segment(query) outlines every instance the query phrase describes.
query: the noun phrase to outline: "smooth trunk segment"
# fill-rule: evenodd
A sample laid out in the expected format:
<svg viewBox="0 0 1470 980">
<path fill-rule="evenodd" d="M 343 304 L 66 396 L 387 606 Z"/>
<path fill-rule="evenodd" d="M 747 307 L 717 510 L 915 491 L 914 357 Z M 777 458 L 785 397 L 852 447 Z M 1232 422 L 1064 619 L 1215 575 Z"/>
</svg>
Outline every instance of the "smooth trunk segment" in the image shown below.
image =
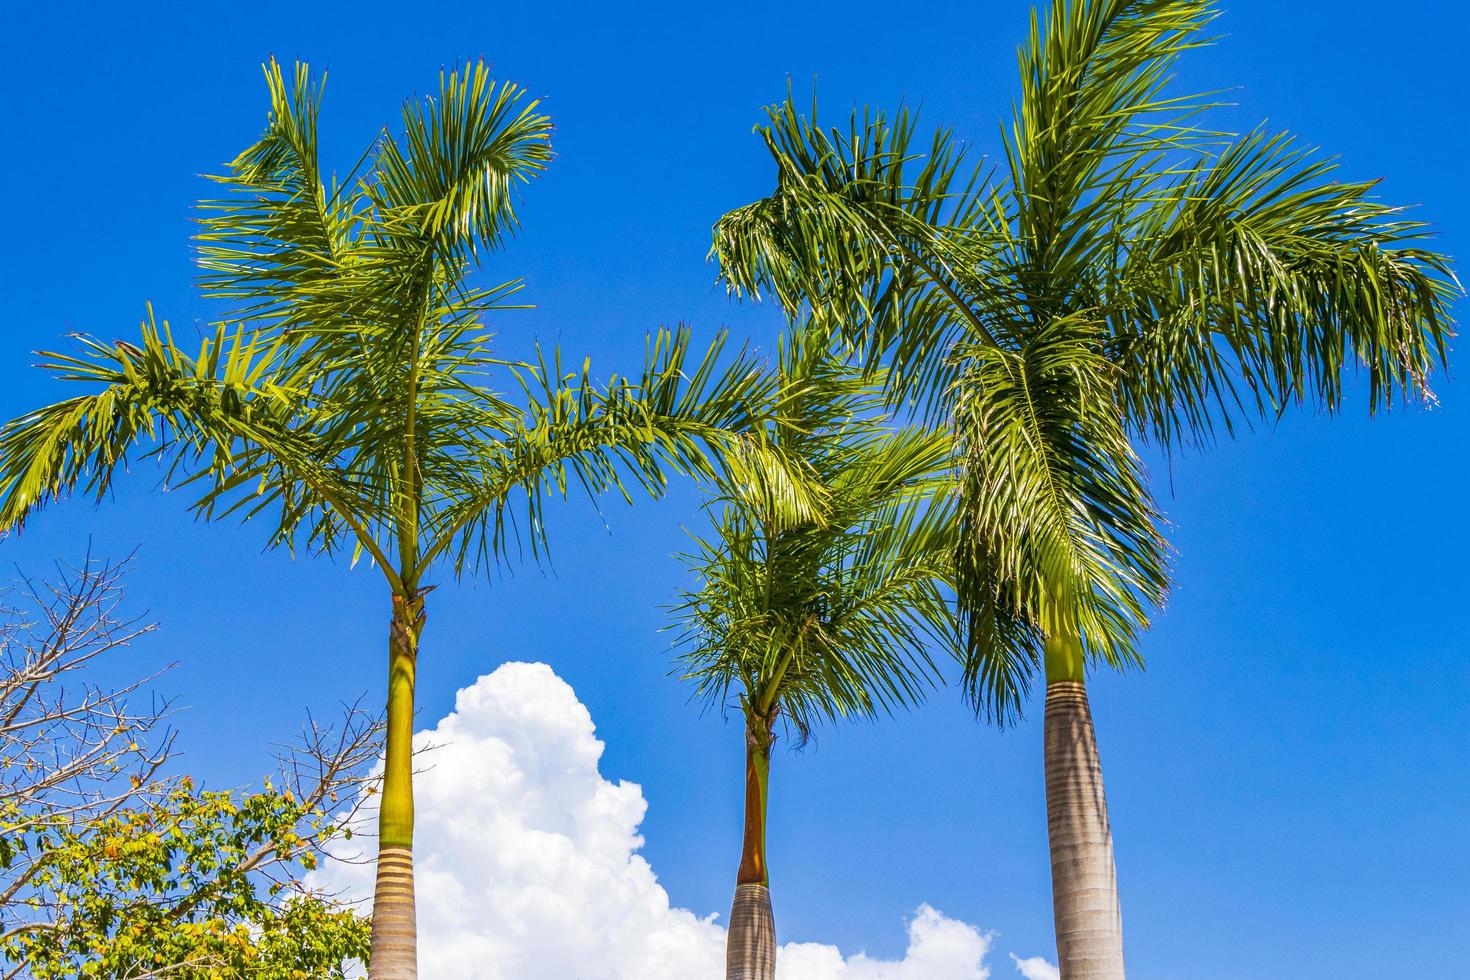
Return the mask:
<svg viewBox="0 0 1470 980">
<path fill-rule="evenodd" d="M 412 606 L 395 597 L 394 612 L 390 627 L 388 695 L 386 725 L 385 768 L 379 815 L 379 843 L 382 848 L 397 847 L 412 849 L 414 814 L 412 783 L 412 727 L 414 722 L 417 642 L 423 619 L 422 598 Z"/>
<path fill-rule="evenodd" d="M 745 824 L 741 860 L 737 875 L 737 885 L 727 938 L 727 980 L 774 980 L 776 955 L 774 922 L 769 894 L 765 836 L 768 796 L 770 752 L 773 740 L 770 716 L 752 715 L 746 720 L 746 771 Z"/>
<path fill-rule="evenodd" d="M 415 905 L 412 852 L 409 848 L 385 847 L 379 851 L 372 921 L 370 980 L 413 980 L 417 979 Z"/>
<path fill-rule="evenodd" d="M 379 851 L 373 913 L 369 980 L 417 980 L 416 929 L 412 850 L 414 818 L 412 786 L 412 734 L 417 643 L 424 619 L 422 597 L 410 604 L 395 596 L 389 643 L 390 664 L 388 693 L 385 771 L 380 801 L 379 824 Z"/>
<path fill-rule="evenodd" d="M 731 913 L 727 944 L 727 967 L 726 980 L 775 980 L 776 945 L 774 922 L 769 890 L 765 885 L 750 883 L 737 885 Z"/>
<path fill-rule="evenodd" d="M 1117 889 L 1112 839 L 1093 724 L 1083 682 L 1064 680 L 1048 683 L 1045 711 L 1045 742 L 1046 792 L 1057 946 L 1062 980 L 1124 980 L 1121 915 Z"/>
<path fill-rule="evenodd" d="M 746 781 L 744 827 L 741 862 L 737 872 L 737 884 L 752 884 L 769 885 L 766 857 L 766 824 L 770 753 L 772 738 L 767 725 L 761 725 L 768 730 L 746 728 Z"/>
</svg>

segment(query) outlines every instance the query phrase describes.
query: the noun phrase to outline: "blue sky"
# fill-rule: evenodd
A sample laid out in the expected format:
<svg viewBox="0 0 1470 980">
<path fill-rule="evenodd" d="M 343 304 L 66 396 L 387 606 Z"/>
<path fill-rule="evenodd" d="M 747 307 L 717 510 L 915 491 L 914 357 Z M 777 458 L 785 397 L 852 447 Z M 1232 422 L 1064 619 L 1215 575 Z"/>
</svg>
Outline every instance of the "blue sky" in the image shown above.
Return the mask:
<svg viewBox="0 0 1470 980">
<path fill-rule="evenodd" d="M 9 98 L 0 179 L 9 190 L 2 249 L 7 302 L 0 332 L 0 415 L 11 417 L 54 395 L 27 353 L 71 331 L 129 337 L 147 299 L 179 329 L 212 315 L 192 290 L 190 202 L 264 123 L 261 58 L 304 59 L 329 72 L 324 151 L 344 171 L 406 96 L 434 88 L 439 67 L 479 56 L 541 97 L 557 123 L 555 164 L 524 196 L 524 232 L 488 275 L 525 277 L 534 311 L 502 315 L 495 324 L 508 354 L 549 339 L 609 370 L 636 365 L 646 329 L 686 320 L 706 337 L 722 326 L 767 346 L 781 325 L 773 310 L 727 303 L 704 259 L 712 220 L 767 188 L 771 172 L 751 129 L 763 104 L 816 83 L 827 112 L 906 99 L 991 153 L 1015 89 L 1015 56 L 1030 5 L 991 3 L 661 5 L 267 4 L 166 10 L 25 5 L 0 40 L 0 75 Z M 1463 844 L 1470 803 L 1470 613 L 1464 509 L 1470 413 L 1462 385 L 1440 378 L 1441 404 L 1369 420 L 1359 403 L 1339 419 L 1297 414 L 1210 452 L 1150 462 L 1177 548 L 1177 590 L 1144 644 L 1148 671 L 1095 682 L 1093 699 L 1115 825 L 1131 974 L 1138 979 L 1451 977 L 1470 956 L 1470 852 Z M 649 802 L 644 851 L 674 902 L 703 914 L 727 908 L 738 851 L 740 730 L 693 707 L 669 672 L 661 606 L 680 586 L 681 525 L 697 521 L 695 496 L 684 489 L 651 506 L 569 504 L 554 516 L 555 569 L 435 591 L 419 686 L 426 724 L 448 713 L 454 692 L 506 660 L 546 660 L 573 686 L 607 744 L 602 773 L 640 783 Z M 1039 716 L 1002 735 L 977 725 L 952 691 L 893 723 L 830 729 L 775 764 L 770 855 L 782 934 L 895 956 L 905 943 L 901 917 L 923 902 L 1001 933 L 1008 950 L 1051 951 Z M 0 561 L 37 572 L 54 557 L 140 552 L 131 594 L 164 628 L 135 654 L 141 664 L 180 661 L 164 686 L 180 697 L 187 768 L 221 786 L 264 773 L 268 742 L 343 698 L 380 697 L 387 611 L 374 573 L 261 551 L 261 529 L 199 526 L 142 465 L 102 507 L 78 501 L 50 510 L 0 547 Z M 1340 155 L 1346 176 L 1385 179 L 1384 198 L 1419 205 L 1453 255 L 1466 251 L 1467 88 L 1460 62 L 1469 24 L 1458 2 L 1427 0 L 1384 10 L 1366 2 L 1236 0 L 1218 23 L 1225 39 L 1182 65 L 1182 89 L 1236 88 L 1226 121 L 1244 127 L 1264 118 Z"/>
</svg>

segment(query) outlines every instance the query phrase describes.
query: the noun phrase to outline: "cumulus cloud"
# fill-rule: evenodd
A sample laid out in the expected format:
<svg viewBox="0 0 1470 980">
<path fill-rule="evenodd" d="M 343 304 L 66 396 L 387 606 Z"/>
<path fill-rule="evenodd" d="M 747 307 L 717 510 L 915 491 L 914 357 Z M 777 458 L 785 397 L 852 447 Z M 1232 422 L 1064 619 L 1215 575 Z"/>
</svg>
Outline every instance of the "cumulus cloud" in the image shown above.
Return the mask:
<svg viewBox="0 0 1470 980">
<path fill-rule="evenodd" d="M 417 816 L 415 850 L 421 973 L 453 980 L 716 980 L 723 976 L 724 929 L 717 918 L 674 906 L 643 855 L 638 830 L 648 806 L 637 783 L 606 780 L 598 769 L 604 746 L 596 737 L 592 718 L 570 687 L 545 664 L 508 663 L 458 692 L 454 711 L 415 740 L 425 750 L 415 785 Z M 992 936 L 924 904 L 908 922 L 908 947 L 902 960 L 886 961 L 816 943 L 787 943 L 778 954 L 778 980 L 987 980 Z M 316 877 L 317 884 L 363 900 L 372 894 L 372 864 L 331 862 Z M 1026 980 L 1058 977 L 1043 959 L 1012 960 Z M 342 857 L 360 857 L 361 836 L 339 846 Z M 366 827 L 376 820 L 370 806 L 363 812 Z"/>
<path fill-rule="evenodd" d="M 1022 959 L 1011 953 L 1011 958 L 1018 972 L 1028 980 L 1060 980 L 1059 968 L 1055 966 L 1040 956 Z"/>
<path fill-rule="evenodd" d="M 788 943 L 778 953 L 778 980 L 986 980 L 990 975 L 984 962 L 993 938 L 966 923 L 951 919 L 926 904 L 918 909 L 908 928 L 908 945 L 904 958 L 898 961 L 875 960 L 860 952 L 846 959 L 835 946 L 815 943 Z"/>
</svg>

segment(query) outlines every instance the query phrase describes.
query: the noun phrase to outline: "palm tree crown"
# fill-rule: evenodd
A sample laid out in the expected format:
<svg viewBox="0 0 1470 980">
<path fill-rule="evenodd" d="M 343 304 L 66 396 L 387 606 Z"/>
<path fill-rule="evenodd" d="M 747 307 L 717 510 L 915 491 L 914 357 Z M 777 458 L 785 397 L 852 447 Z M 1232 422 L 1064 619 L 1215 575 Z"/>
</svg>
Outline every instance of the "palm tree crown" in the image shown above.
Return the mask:
<svg viewBox="0 0 1470 980">
<path fill-rule="evenodd" d="M 834 358 L 825 338 L 798 332 L 783 347 L 778 374 L 782 402 L 767 425 L 752 432 L 752 442 L 769 442 L 777 457 L 799 467 L 816 491 L 815 513 L 797 513 L 782 499 L 782 481 L 723 481 L 711 533 L 687 559 L 702 583 L 676 610 L 683 627 L 681 663 L 699 696 L 712 705 L 726 705 L 733 689 L 746 716 L 768 722 L 782 715 L 802 738 L 820 721 L 875 715 L 919 700 L 936 675 L 929 651 L 953 646 L 955 632 L 948 557 L 953 543 L 948 490 L 951 441 L 945 434 L 912 429 L 895 432 L 884 426 L 879 395 L 869 382 Z"/>
<path fill-rule="evenodd" d="M 1451 329 L 1446 306 L 1456 286 L 1446 259 L 1421 245 L 1426 226 L 1373 198 L 1373 183 L 1335 180 L 1335 165 L 1286 136 L 1260 130 L 1234 137 L 1199 125 L 1209 101 L 1165 92 L 1177 56 L 1206 42 L 1201 33 L 1216 13 L 1210 0 L 1057 0 L 1021 52 L 1022 95 L 995 171 L 970 166 L 947 130 L 921 141 L 912 112 L 854 114 L 846 129 L 826 129 L 786 100 L 759 130 L 778 167 L 774 193 L 721 218 L 712 248 L 733 291 L 772 292 L 791 313 L 806 308 L 863 344 L 872 363 L 885 363 L 891 396 L 955 427 L 964 481 L 958 575 L 970 650 L 969 691 L 1001 721 L 1020 709 L 1047 635 L 1076 631 L 1090 656 L 1118 666 L 1136 660 L 1136 636 L 1165 590 L 1167 570 L 1158 517 L 1132 444 L 1140 438 L 1171 448 L 1203 441 L 1307 399 L 1334 411 L 1347 395 L 1346 372 L 1357 364 L 1366 374 L 1370 408 L 1421 395 Z"/>
<path fill-rule="evenodd" d="M 95 389 L 15 419 L 0 435 L 0 523 L 15 527 L 38 506 L 79 486 L 101 496 L 132 449 L 153 438 L 173 477 L 210 478 L 197 504 L 206 516 L 275 514 L 273 541 L 370 556 L 396 589 L 407 592 L 437 558 L 450 558 L 456 570 L 503 557 L 519 491 L 529 547 L 541 543 L 540 496 L 580 482 L 594 493 L 621 486 L 622 474 L 657 490 L 665 479 L 659 460 L 681 469 L 706 470 L 705 438 L 720 440 L 723 424 L 744 427 L 744 405 L 760 400 L 758 371 L 743 357 L 718 370 L 721 344 L 691 363 L 688 331 L 661 331 L 651 340 L 644 372 L 593 385 L 589 366 L 564 371 L 556 353 L 513 363 L 496 352 L 483 320 L 521 286 L 517 280 L 486 286 L 471 281 L 481 259 L 515 230 L 512 187 L 540 173 L 549 157 L 550 121 L 511 83 L 496 85 L 481 64 L 444 76 L 439 97 L 406 104 L 402 137 L 380 136 L 369 153 L 369 173 L 327 183 L 317 158 L 316 127 L 320 88 L 299 65 L 292 85 L 273 61 L 267 68 L 272 110 L 265 134 L 216 180 L 231 196 L 203 203 L 200 259 L 206 295 L 230 301 L 233 310 L 191 354 L 149 312 L 139 345 L 82 339 L 79 354 L 48 354 L 44 368 Z M 510 396 L 486 386 L 495 370 L 511 380 Z"/>
</svg>

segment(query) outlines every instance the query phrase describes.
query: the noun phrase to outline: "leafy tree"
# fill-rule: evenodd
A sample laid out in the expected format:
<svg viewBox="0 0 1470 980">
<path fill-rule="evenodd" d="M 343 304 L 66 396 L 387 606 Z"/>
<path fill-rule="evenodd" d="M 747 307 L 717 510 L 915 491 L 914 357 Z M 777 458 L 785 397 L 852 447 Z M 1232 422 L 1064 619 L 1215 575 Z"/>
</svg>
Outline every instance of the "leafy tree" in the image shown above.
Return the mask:
<svg viewBox="0 0 1470 980">
<path fill-rule="evenodd" d="M 745 831 L 728 936 L 727 977 L 740 980 L 773 980 L 776 950 L 766 849 L 769 765 L 778 720 L 802 742 L 816 722 L 879 715 L 920 699 L 935 676 L 929 646 L 952 647 L 958 631 L 947 596 L 954 529 L 945 498 L 952 441 L 943 434 L 914 430 L 892 431 L 884 426 L 874 388 L 831 356 L 826 336 L 797 332 L 784 347 L 779 370 L 781 406 L 750 438 L 777 448 L 776 457 L 804 468 L 807 481 L 819 488 L 820 511 L 794 517 L 782 498 L 783 472 L 771 480 L 727 481 L 721 486 L 713 528 L 688 560 L 702 582 L 676 610 L 683 627 L 680 664 L 701 700 L 724 709 L 735 695 L 744 722 L 746 750 Z"/>
<path fill-rule="evenodd" d="M 1422 396 L 1450 329 L 1447 305 L 1455 285 L 1446 259 L 1421 245 L 1426 227 L 1373 197 L 1373 184 L 1336 179 L 1335 165 L 1287 136 L 1260 129 L 1237 137 L 1201 127 L 1207 99 L 1171 96 L 1165 88 L 1178 56 L 1200 45 L 1216 10 L 1208 0 L 1056 0 L 1033 24 L 1020 55 L 1022 94 L 995 174 L 969 168 L 946 130 L 922 140 L 911 112 L 856 114 L 847 129 L 825 129 L 786 100 L 760 131 L 778 166 L 773 194 L 725 216 L 716 227 L 714 251 L 733 290 L 771 290 L 793 314 L 805 306 L 863 344 L 872 363 L 889 367 L 890 396 L 956 432 L 962 486 L 955 576 L 967 641 L 966 688 L 979 710 L 1001 723 L 1017 715 L 1038 673 L 1046 685 L 1045 755 L 1055 914 L 1062 975 L 1070 980 L 1123 977 L 1123 954 L 1111 835 L 1084 681 L 1089 667 L 1136 665 L 1138 636 L 1167 587 L 1166 547 L 1135 445 L 1150 440 L 1170 449 L 1204 443 L 1304 401 L 1338 410 L 1354 367 L 1366 375 L 1370 409 Z"/>
<path fill-rule="evenodd" d="M 205 791 L 168 774 L 174 740 L 168 703 L 143 696 L 157 673 L 113 688 L 95 683 L 152 625 L 124 615 L 122 585 L 129 563 L 92 560 L 60 568 L 52 581 L 22 580 L 0 621 L 0 976 L 9 977 L 332 977 L 367 955 L 368 920 L 301 884 L 326 844 L 342 832 L 349 813 L 334 813 L 338 799 L 355 799 L 379 745 L 380 728 L 353 709 L 335 730 L 308 725 L 301 739 L 280 756 L 279 786 L 248 793 Z"/>
<path fill-rule="evenodd" d="M 40 829 L 26 837 L 22 846 L 45 855 L 29 885 L 27 901 L 52 910 L 52 917 L 25 922 L 0 934 L 0 958 L 18 965 L 11 974 L 43 980 L 76 977 L 136 978 L 162 976 L 185 978 L 258 977 L 273 980 L 346 977 L 349 966 L 367 961 L 368 920 L 326 898 L 303 890 L 297 877 L 316 866 L 316 844 L 333 829 L 325 809 L 272 789 L 240 795 L 221 791 L 197 791 L 186 778 L 150 806 L 131 806 L 74 826 Z"/>
<path fill-rule="evenodd" d="M 542 171 L 550 157 L 550 123 L 513 83 L 494 83 L 482 63 L 443 75 L 437 96 L 405 104 L 400 135 L 380 134 L 356 171 L 341 179 L 326 177 L 318 158 L 316 127 L 321 88 L 301 65 L 289 79 L 273 61 L 266 68 L 271 107 L 265 133 L 215 179 L 224 197 L 203 203 L 200 259 L 205 294 L 229 302 L 231 312 L 191 355 L 149 314 L 139 345 L 83 339 L 80 355 L 46 355 L 50 371 L 87 391 L 15 419 L 0 432 L 0 526 L 16 527 L 35 507 L 80 487 L 100 496 L 135 446 L 161 457 L 175 483 L 199 486 L 198 513 L 272 521 L 271 543 L 369 559 L 389 591 L 387 741 L 370 975 L 376 980 L 416 976 L 411 748 L 416 667 L 432 570 L 470 573 L 508 558 L 521 539 L 540 554 L 545 496 L 579 484 L 590 492 L 662 489 L 668 471 L 710 472 L 705 452 L 747 424 L 743 404 L 760 401 L 763 380 L 743 357 L 718 370 L 721 344 L 691 359 L 687 331 L 658 333 L 641 375 L 594 385 L 588 367 L 565 373 L 556 355 L 513 364 L 495 354 L 484 321 L 519 284 L 476 285 L 473 272 L 516 228 L 513 190 Z M 488 384 L 498 373 L 510 396 Z"/>
</svg>

